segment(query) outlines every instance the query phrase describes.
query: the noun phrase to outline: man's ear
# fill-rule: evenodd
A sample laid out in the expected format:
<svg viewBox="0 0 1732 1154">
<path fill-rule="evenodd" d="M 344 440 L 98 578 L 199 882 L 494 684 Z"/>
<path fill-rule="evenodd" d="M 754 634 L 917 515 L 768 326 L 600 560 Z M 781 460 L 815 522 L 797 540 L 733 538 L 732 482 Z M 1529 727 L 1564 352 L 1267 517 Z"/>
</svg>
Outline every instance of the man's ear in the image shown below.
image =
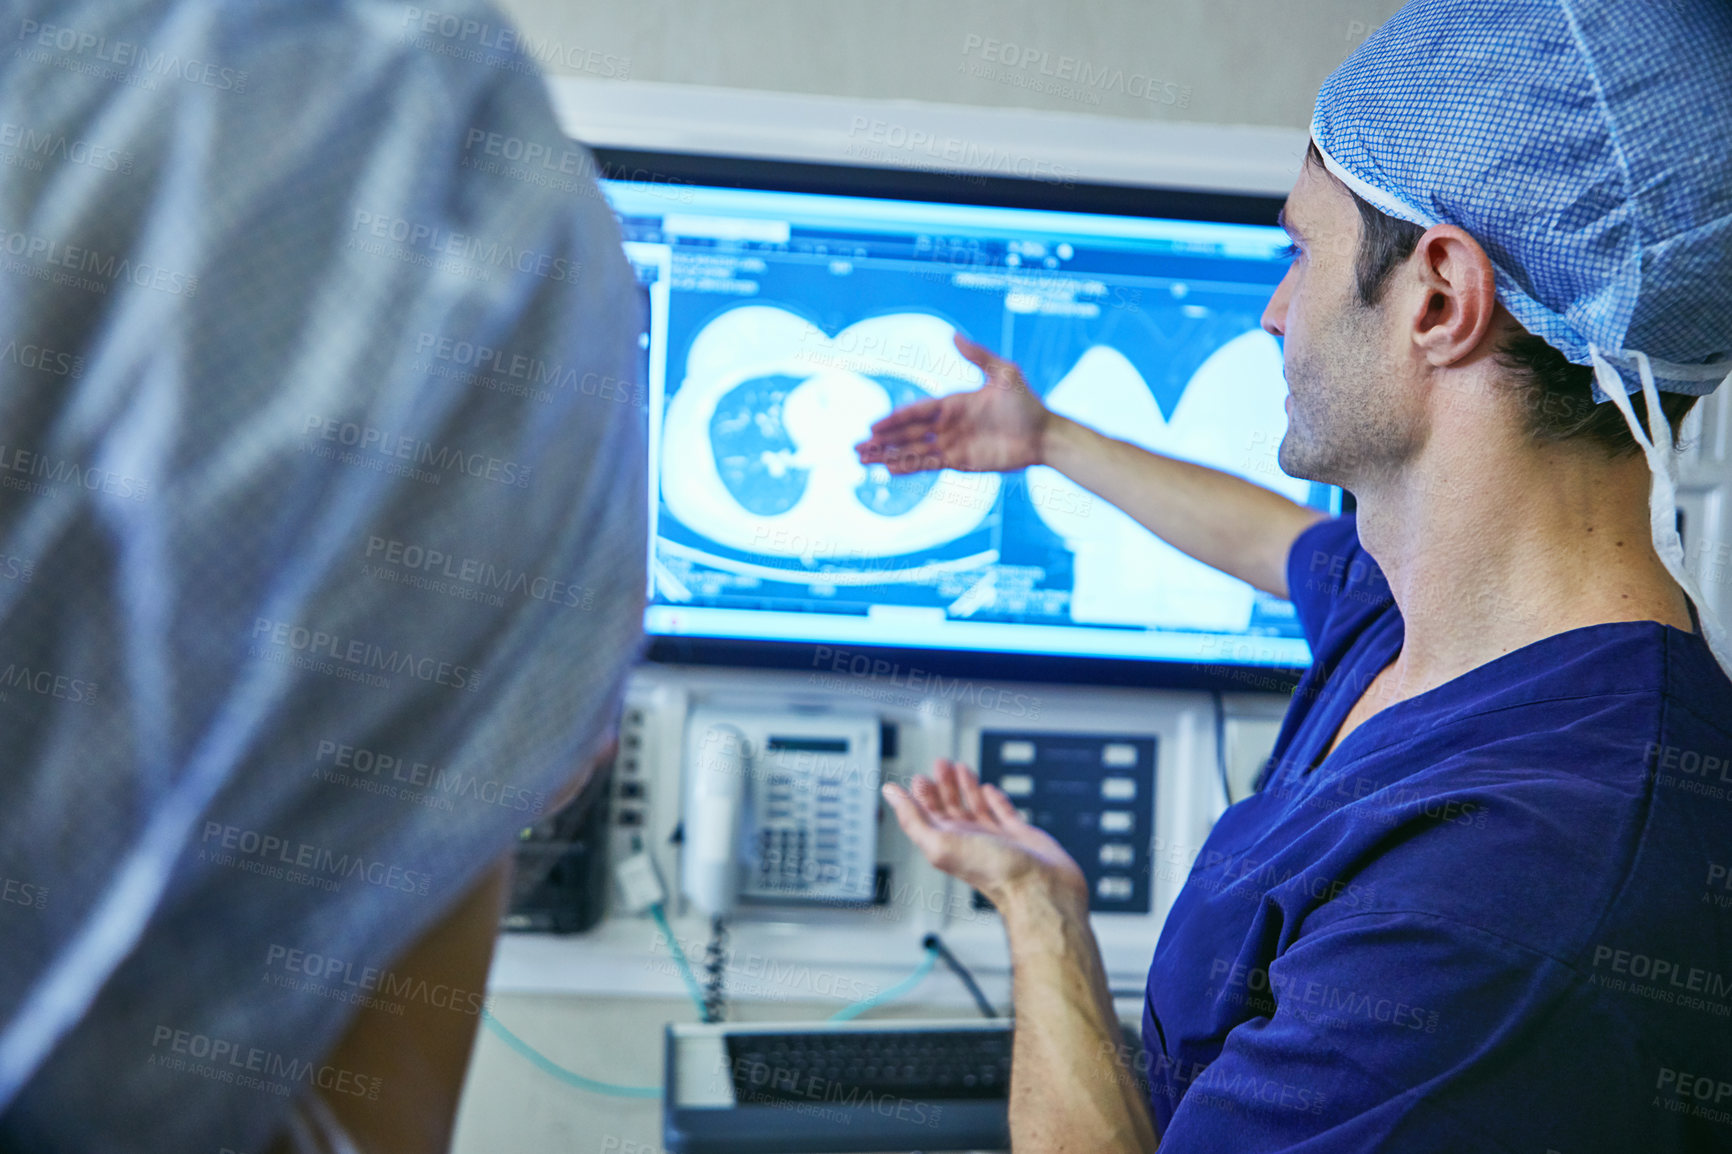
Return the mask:
<svg viewBox="0 0 1732 1154">
<path fill-rule="evenodd" d="M 1418 279 L 1416 298 L 1411 311 L 1412 337 L 1416 348 L 1432 366 L 1451 366 L 1489 348 L 1496 339 L 1498 306 L 1494 265 L 1476 240 L 1459 226 L 1440 224 L 1428 229 L 1418 242 L 1408 265 Z"/>
</svg>

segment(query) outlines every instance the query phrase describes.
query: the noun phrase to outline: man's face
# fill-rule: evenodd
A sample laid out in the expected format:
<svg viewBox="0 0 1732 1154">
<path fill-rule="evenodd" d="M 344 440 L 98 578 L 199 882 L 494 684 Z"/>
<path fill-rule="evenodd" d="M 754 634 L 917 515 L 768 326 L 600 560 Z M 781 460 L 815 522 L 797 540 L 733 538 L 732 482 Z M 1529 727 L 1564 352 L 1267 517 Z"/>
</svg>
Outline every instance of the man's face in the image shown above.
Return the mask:
<svg viewBox="0 0 1732 1154">
<path fill-rule="evenodd" d="M 1423 445 L 1423 422 L 1411 406 L 1412 391 L 1401 387 L 1402 346 L 1389 304 L 1401 296 L 1392 282 L 1378 306 L 1361 305 L 1356 291 L 1355 268 L 1361 225 L 1352 196 L 1321 168 L 1307 162 L 1286 203 L 1282 220 L 1298 252 L 1263 315 L 1262 328 L 1284 339 L 1284 371 L 1288 387 L 1288 429 L 1279 448 L 1279 464 L 1290 476 L 1353 488 L 1362 482 L 1397 471 Z"/>
</svg>

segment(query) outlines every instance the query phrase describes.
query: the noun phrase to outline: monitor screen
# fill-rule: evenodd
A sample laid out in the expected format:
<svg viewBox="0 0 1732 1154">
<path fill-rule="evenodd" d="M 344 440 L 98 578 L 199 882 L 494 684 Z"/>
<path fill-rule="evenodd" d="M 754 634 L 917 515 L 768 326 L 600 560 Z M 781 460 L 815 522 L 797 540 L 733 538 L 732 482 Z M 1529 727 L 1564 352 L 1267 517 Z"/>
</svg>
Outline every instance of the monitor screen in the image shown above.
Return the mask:
<svg viewBox="0 0 1732 1154">
<path fill-rule="evenodd" d="M 1275 462 L 1285 423 L 1281 346 L 1259 327 L 1262 310 L 1287 267 L 1286 234 L 1271 224 L 897 197 L 789 191 L 766 179 L 760 188 L 649 180 L 604 181 L 648 301 L 645 374 L 651 434 L 650 586 L 645 628 L 652 637 L 1295 668 L 1310 660 L 1291 605 L 1180 554 L 1098 497 L 1044 466 L 1009 475 L 938 471 L 899 476 L 859 462 L 853 446 L 897 406 L 980 387 L 983 375 L 953 347 L 958 331 L 1016 362 L 1049 409 L 1147 449 L 1218 467 L 1323 510 L 1338 508 L 1337 490 L 1285 476 Z M 1279 201 L 1266 201 L 1255 214 L 1268 221 Z"/>
</svg>

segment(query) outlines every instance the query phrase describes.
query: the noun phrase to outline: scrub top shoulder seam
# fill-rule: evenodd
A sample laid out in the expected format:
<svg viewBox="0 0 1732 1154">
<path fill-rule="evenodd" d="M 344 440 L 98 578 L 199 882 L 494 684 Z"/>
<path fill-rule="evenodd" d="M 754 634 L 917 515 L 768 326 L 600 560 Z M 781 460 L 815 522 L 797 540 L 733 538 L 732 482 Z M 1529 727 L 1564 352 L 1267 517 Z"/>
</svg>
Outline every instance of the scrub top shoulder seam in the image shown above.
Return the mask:
<svg viewBox="0 0 1732 1154">
<path fill-rule="evenodd" d="M 1668 704 L 1675 704 L 1682 713 L 1686 714 L 1692 719 L 1723 737 L 1732 739 L 1732 729 L 1726 719 L 1710 717 L 1705 715 L 1691 707 L 1687 702 L 1668 698 Z"/>
<path fill-rule="evenodd" d="M 1632 688 L 1589 693 L 1526 698 L 1521 701 L 1456 714 L 1432 721 L 1427 728 L 1419 732 L 1404 730 L 1382 743 L 1357 752 L 1345 764 L 1371 754 L 1394 749 L 1429 738 L 1463 723 L 1532 707 L 1580 701 L 1635 697 L 1665 697 L 1664 689 Z M 1314 773 L 1329 766 L 1331 760 L 1357 735 L 1376 723 L 1388 724 L 1387 713 L 1404 705 L 1419 700 L 1435 690 L 1396 702 L 1374 715 L 1341 741 L 1333 752 L 1316 765 Z"/>
<path fill-rule="evenodd" d="M 1636 834 L 1628 855 L 1619 872 L 1617 884 L 1609 899 L 1602 904 L 1599 915 L 1595 920 L 1588 940 L 1598 940 L 1603 928 L 1628 891 L 1637 874 L 1636 865 L 1655 833 L 1653 816 L 1659 764 L 1649 766 L 1644 755 L 1642 766 L 1639 812 L 1632 816 Z M 1660 656 L 1661 666 L 1661 686 L 1654 724 L 1649 731 L 1652 738 L 1662 738 L 1667 732 L 1672 701 L 1665 688 L 1670 682 L 1673 666 L 1670 644 L 1662 644 Z M 1656 744 L 1652 739 L 1646 745 Z"/>
<path fill-rule="evenodd" d="M 1346 923 L 1372 918 L 1412 917 L 1444 924 L 1485 938 L 1492 944 L 1554 963 L 1567 971 L 1575 986 L 1588 986 L 1590 977 L 1577 964 L 1550 951 L 1526 944 L 1496 931 L 1450 915 L 1413 907 L 1399 907 L 1390 909 L 1360 911 L 1331 920 L 1319 928 L 1331 930 Z M 1610 1010 L 1617 1005 L 1596 992 L 1595 1003 Z M 1634 1032 L 1641 1033 L 1641 1029 L 1621 1012 L 1616 1015 L 1628 1024 Z"/>
</svg>

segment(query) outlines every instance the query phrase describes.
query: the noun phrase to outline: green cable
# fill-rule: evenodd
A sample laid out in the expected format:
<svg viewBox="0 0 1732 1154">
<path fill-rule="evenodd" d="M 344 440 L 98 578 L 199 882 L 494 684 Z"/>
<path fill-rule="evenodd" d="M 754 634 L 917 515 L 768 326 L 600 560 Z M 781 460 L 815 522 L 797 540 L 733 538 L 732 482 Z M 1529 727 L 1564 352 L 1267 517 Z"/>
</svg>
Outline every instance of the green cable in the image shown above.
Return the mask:
<svg viewBox="0 0 1732 1154">
<path fill-rule="evenodd" d="M 832 1015 L 829 1021 L 848 1021 L 870 1010 L 904 995 L 920 984 L 932 971 L 939 957 L 937 946 L 931 946 L 926 949 L 924 959 L 909 977 L 886 990 L 855 1003 Z"/>
<path fill-rule="evenodd" d="M 566 1069 L 553 1062 L 509 1030 L 488 1011 L 483 1009 L 483 1019 L 488 1028 L 508 1046 L 543 1071 L 556 1079 L 583 1090 L 610 1096 L 635 1099 L 659 1099 L 662 1093 L 661 1086 L 646 1087 L 628 1086 L 604 1082 L 588 1078 Z"/>
<path fill-rule="evenodd" d="M 660 902 L 650 905 L 650 912 L 664 936 L 676 966 L 686 985 L 688 993 L 697 1009 L 700 1021 L 705 1020 L 706 1012 L 702 990 L 693 973 L 682 948 L 678 944 Z"/>
<path fill-rule="evenodd" d="M 486 1026 L 509 1047 L 543 1071 L 558 1080 L 582 1090 L 610 1096 L 634 1099 L 656 1099 L 662 1096 L 661 1086 L 647 1087 L 627 1086 L 591 1079 L 556 1064 L 508 1029 L 484 1008 L 482 1016 Z M 922 961 L 908 978 L 877 994 L 846 1007 L 832 1016 L 830 1021 L 847 1021 L 910 992 L 932 972 L 939 957 L 937 946 L 929 946 Z M 651 913 L 665 936 L 694 1001 L 702 1009 L 699 987 L 682 952 L 678 947 L 660 903 L 651 907 Z"/>
</svg>

